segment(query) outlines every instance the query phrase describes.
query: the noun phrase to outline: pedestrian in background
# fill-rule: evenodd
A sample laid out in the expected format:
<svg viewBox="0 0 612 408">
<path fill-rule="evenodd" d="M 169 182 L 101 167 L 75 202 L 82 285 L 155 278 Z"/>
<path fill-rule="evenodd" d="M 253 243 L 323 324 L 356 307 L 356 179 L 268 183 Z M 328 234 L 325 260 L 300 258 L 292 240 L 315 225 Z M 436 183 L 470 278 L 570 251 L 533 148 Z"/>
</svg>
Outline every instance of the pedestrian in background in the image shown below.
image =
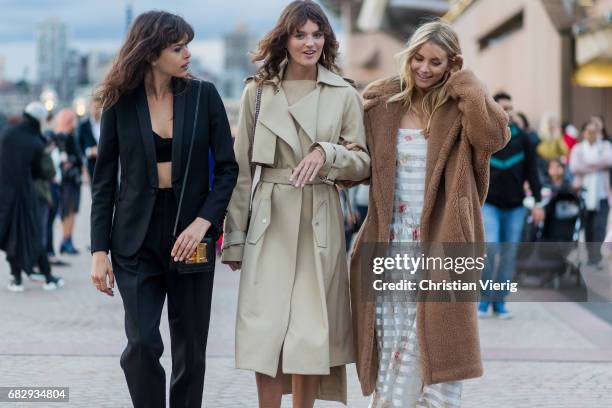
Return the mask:
<svg viewBox="0 0 612 408">
<path fill-rule="evenodd" d="M 545 214 L 541 202 L 541 182 L 537 168 L 537 155 L 533 146 L 525 132 L 519 127 L 511 96 L 503 91 L 494 96 L 495 101 L 499 103 L 509 116 L 511 136 L 510 140 L 504 148 L 491 156 L 490 163 L 490 179 L 488 193 L 483 208 L 483 217 L 487 250 L 486 264 L 482 276 L 483 281 L 492 279 L 495 283 L 506 283 L 513 280 L 516 263 L 516 256 L 524 225 L 526 208 L 522 206 L 525 196 L 524 185 L 526 181 L 537 203 L 531 211 L 535 225 L 542 222 Z M 479 317 L 489 316 L 491 307 L 495 316 L 506 320 L 512 316 L 506 307 L 505 298 L 510 291 L 504 290 L 483 290 L 478 310 Z M 500 257 L 499 263 L 494 263 L 498 253 Z"/>
<path fill-rule="evenodd" d="M 517 112 L 516 115 L 517 124 L 518 124 L 522 131 L 526 133 L 534 148 L 540 143 L 540 139 L 537 132 L 533 129 L 531 127 L 527 117 L 523 112 Z"/>
<path fill-rule="evenodd" d="M 599 242 L 603 242 L 606 235 L 610 201 L 612 197 L 610 182 L 610 170 L 612 166 L 612 143 L 604 139 L 603 129 L 601 121 L 592 116 L 584 126 L 583 140 L 572 149 L 569 165 L 575 177 L 575 187 L 583 189 L 583 195 L 586 211 L 584 222 L 585 228 L 585 240 L 587 244 L 588 265 L 602 268 Z"/>
<path fill-rule="evenodd" d="M 100 131 L 101 107 L 99 99 L 95 96 L 91 98 L 89 109 L 89 114 L 79 125 L 77 131 L 77 137 L 82 154 L 85 158 L 86 162 L 86 166 L 90 184 L 93 176 L 97 154 L 97 150 L 100 136 Z"/>
<path fill-rule="evenodd" d="M 39 199 L 34 186 L 34 180 L 42 175 L 44 144 L 42 140 L 41 127 L 46 120 L 47 112 L 40 102 L 32 102 L 26 106 L 22 121 L 15 125 L 10 125 L 5 128 L 0 136 L 0 203 L 0 249 L 6 252 L 13 279 L 7 288 L 14 292 L 23 292 L 22 271 L 31 274 L 36 264 L 45 278 L 44 290 L 53 290 L 63 285 L 63 280 L 52 275 L 50 267 L 43 244 L 42 213 L 39 207 Z"/>
<path fill-rule="evenodd" d="M 61 140 L 61 135 L 56 136 L 52 130 L 46 130 L 43 135 L 47 144 L 47 149 L 54 166 L 55 171 L 55 175 L 49 184 L 52 201 L 52 205 L 49 209 L 47 220 L 47 225 L 45 229 L 47 234 L 46 243 L 46 251 L 50 264 L 56 266 L 70 266 L 68 263 L 56 256 L 54 245 L 55 229 L 55 221 L 59 213 L 61 204 L 62 164 L 62 153 L 59 146 L 63 144 Z"/>
<path fill-rule="evenodd" d="M 83 163 L 75 132 L 77 121 L 77 117 L 74 111 L 70 109 L 62 109 L 57 115 L 54 130 L 54 137 L 60 149 L 61 169 L 60 212 L 62 223 L 63 236 L 60 247 L 60 254 L 76 255 L 80 252 L 75 248 L 72 237 L 75 224 L 76 216 L 79 210 L 82 174 L 82 167 Z"/>
<path fill-rule="evenodd" d="M 554 113 L 550 112 L 546 112 L 542 116 L 539 129 L 539 136 L 540 142 L 536 148 L 538 163 L 538 169 L 541 181 L 546 178 L 548 171 L 548 162 L 551 160 L 559 159 L 564 161 L 569 151 L 569 150 L 564 140 L 558 116 Z"/>
</svg>

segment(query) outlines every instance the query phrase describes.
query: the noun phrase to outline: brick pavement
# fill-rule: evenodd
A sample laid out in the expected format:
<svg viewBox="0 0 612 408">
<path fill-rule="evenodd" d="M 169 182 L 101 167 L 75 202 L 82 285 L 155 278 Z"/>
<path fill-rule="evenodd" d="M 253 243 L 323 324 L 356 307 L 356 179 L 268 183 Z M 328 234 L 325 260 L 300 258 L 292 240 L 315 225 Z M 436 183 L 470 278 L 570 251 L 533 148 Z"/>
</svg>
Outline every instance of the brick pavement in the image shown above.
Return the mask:
<svg viewBox="0 0 612 408">
<path fill-rule="evenodd" d="M 68 259 L 72 264 L 71 268 L 55 270 L 66 279 L 67 285 L 58 292 L 43 292 L 40 283 L 26 282 L 26 293 L 14 294 L 6 291 L 5 285 L 8 268 L 4 262 L 0 262 L 0 309 L 2 313 L 0 344 L 0 386 L 70 386 L 71 400 L 69 404 L 35 404 L 34 407 L 130 407 L 129 397 L 118 359 L 125 342 L 123 331 L 123 313 L 119 296 L 111 298 L 100 295 L 89 283 L 89 260 L 87 254 Z M 610 407 L 612 401 L 612 327 L 576 304 L 568 303 L 512 303 L 511 307 L 516 316 L 512 321 L 482 320 L 480 328 L 486 374 L 481 378 L 465 382 L 463 402 L 465 407 Z M 236 307 L 238 275 L 221 266 L 216 275 L 207 366 L 204 406 L 218 408 L 256 407 L 256 398 L 253 373 L 233 369 L 233 329 Z M 354 367 L 349 366 L 349 407 L 367 407 L 367 399 L 360 395 Z M 88 200 L 83 199 L 84 207 L 77 224 L 76 243 L 83 249 L 87 241 Z M 167 322 L 162 320 L 162 331 L 165 344 L 169 344 Z M 167 346 L 162 361 L 169 374 L 170 359 Z M 316 407 L 339 407 L 339 404 L 318 402 Z M 27 404 L 0 404 L 0 406 L 27 406 Z M 291 406 L 290 401 L 286 396 L 284 406 Z"/>
</svg>

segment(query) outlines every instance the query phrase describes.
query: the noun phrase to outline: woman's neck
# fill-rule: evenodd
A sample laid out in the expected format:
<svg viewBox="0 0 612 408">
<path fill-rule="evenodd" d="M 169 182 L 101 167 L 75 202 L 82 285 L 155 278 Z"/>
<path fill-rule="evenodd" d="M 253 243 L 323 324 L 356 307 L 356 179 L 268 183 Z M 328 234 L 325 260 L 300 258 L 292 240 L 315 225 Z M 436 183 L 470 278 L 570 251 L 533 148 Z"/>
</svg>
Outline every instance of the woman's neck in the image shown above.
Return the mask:
<svg viewBox="0 0 612 408">
<path fill-rule="evenodd" d="M 317 69 L 317 65 L 310 67 L 303 66 L 293 62 L 290 60 L 286 68 L 285 72 L 284 79 L 289 80 L 316 80 L 318 71 Z"/>
<path fill-rule="evenodd" d="M 171 92 L 171 84 L 172 76 L 164 74 L 154 69 L 150 69 L 147 73 L 144 80 L 145 85 L 145 89 L 148 95 L 152 96 L 156 99 L 162 99 L 167 93 Z"/>
</svg>

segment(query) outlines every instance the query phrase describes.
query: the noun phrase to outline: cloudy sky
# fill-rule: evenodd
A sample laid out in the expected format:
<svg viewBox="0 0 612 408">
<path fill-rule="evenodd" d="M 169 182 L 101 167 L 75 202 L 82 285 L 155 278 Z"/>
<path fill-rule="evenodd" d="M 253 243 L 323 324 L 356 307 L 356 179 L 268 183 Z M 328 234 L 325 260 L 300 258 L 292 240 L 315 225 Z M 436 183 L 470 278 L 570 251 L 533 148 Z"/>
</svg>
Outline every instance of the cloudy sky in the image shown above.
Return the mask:
<svg viewBox="0 0 612 408">
<path fill-rule="evenodd" d="M 195 55 L 201 59 L 205 65 L 214 70 L 218 70 L 221 59 L 219 40 L 223 34 L 231 30 L 238 24 L 243 23 L 256 35 L 260 35 L 272 27 L 282 9 L 290 1 L 278 0 L 86 0 L 0 0 L 0 58 L 4 59 L 6 77 L 10 79 L 21 78 L 25 69 L 29 80 L 35 78 L 35 35 L 38 24 L 46 19 L 53 17 L 65 22 L 69 29 L 69 41 L 71 46 L 82 51 L 97 50 L 112 50 L 118 47 L 125 33 L 125 12 L 127 4 L 131 2 L 135 16 L 144 11 L 152 9 L 163 9 L 184 16 L 194 27 L 196 35 L 192 49 Z"/>
</svg>

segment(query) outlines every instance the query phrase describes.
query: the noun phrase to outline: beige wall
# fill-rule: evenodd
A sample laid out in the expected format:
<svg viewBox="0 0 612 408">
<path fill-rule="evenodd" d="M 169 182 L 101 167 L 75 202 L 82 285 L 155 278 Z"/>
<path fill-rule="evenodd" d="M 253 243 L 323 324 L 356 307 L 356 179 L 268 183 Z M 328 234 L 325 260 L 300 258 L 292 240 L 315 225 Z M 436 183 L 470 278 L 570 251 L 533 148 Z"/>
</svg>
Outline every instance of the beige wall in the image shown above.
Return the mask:
<svg viewBox="0 0 612 408">
<path fill-rule="evenodd" d="M 368 84 L 376 80 L 384 77 L 393 75 L 397 73 L 397 66 L 394 56 L 404 48 L 404 44 L 387 34 L 382 32 L 374 32 L 372 33 L 355 33 L 348 36 L 341 48 L 343 75 L 356 81 L 359 87 L 363 87 Z M 376 53 L 377 65 L 375 68 L 363 68 L 364 62 L 371 60 Z"/>
<path fill-rule="evenodd" d="M 562 115 L 562 71 L 561 67 L 562 49 L 562 40 L 549 18 L 541 2 L 536 0 L 478 0 L 452 23 L 459 35 L 465 60 L 465 66 L 474 70 L 477 76 L 484 81 L 492 93 L 502 90 L 510 93 L 513 97 L 516 109 L 526 113 L 533 127 L 537 128 L 542 114 L 549 111 Z M 521 10 L 525 13 L 523 28 L 498 43 L 482 51 L 479 50 L 478 40 L 512 16 Z"/>
</svg>

